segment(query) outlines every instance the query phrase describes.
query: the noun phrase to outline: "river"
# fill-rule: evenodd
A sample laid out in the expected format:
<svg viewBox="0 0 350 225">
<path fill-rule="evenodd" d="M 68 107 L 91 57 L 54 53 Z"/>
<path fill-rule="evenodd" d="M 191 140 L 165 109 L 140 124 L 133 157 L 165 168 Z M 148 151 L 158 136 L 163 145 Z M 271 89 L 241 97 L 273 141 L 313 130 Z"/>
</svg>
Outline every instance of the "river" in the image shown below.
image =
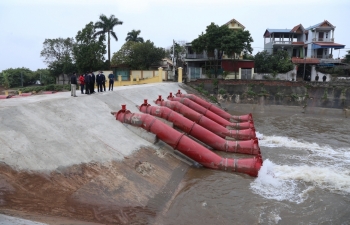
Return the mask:
<svg viewBox="0 0 350 225">
<path fill-rule="evenodd" d="M 245 175 L 212 170 L 191 168 L 187 173 L 179 191 L 164 215 L 163 224 L 189 224 L 193 225 L 206 224 L 344 224 L 350 224 L 350 118 L 345 118 L 340 110 L 316 108 L 304 110 L 300 107 L 252 105 L 235 105 L 228 107 L 230 113 L 238 115 L 252 112 L 255 126 L 264 162 L 257 178 L 250 177 Z M 239 155 L 230 155 L 235 157 Z"/>
</svg>

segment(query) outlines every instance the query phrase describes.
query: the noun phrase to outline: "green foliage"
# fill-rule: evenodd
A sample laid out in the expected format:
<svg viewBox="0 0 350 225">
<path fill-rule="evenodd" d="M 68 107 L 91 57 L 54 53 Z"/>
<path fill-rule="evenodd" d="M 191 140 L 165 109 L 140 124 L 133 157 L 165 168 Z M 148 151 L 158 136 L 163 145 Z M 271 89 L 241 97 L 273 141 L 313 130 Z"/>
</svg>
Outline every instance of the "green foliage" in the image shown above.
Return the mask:
<svg viewBox="0 0 350 225">
<path fill-rule="evenodd" d="M 94 33 L 94 37 L 99 36 L 104 38 L 100 39 L 101 40 L 106 40 L 105 36 L 107 33 L 108 51 L 108 62 L 111 62 L 110 53 L 110 36 L 112 36 L 117 42 L 118 40 L 116 33 L 113 30 L 115 26 L 124 24 L 123 23 L 122 21 L 121 21 L 113 15 L 112 15 L 108 18 L 106 15 L 102 14 L 101 14 L 99 18 L 100 20 L 94 24 L 94 32 L 95 30 L 96 29 L 101 29 L 95 33 Z"/>
<path fill-rule="evenodd" d="M 23 67 L 24 68 L 16 68 L 14 69 L 12 68 L 5 70 L 4 69 L 0 75 L 0 83 L 4 85 L 5 80 L 4 75 L 5 74 L 7 75 L 8 83 L 9 83 L 9 87 L 18 87 L 22 85 L 22 77 L 23 79 L 23 85 L 25 86 L 34 83 L 35 79 L 35 76 L 31 70 Z"/>
<path fill-rule="evenodd" d="M 151 66 L 151 65 L 159 63 L 165 56 L 165 52 L 163 48 L 159 48 L 153 45 L 155 44 L 149 40 L 145 41 L 147 42 L 142 43 L 130 42 L 126 42 L 123 46 L 118 52 L 113 55 L 112 61 L 112 65 L 125 64 L 130 65 L 131 69 L 138 70 L 148 70 Z"/>
<path fill-rule="evenodd" d="M 293 101 L 296 101 L 299 97 L 297 94 L 293 93 L 292 92 L 291 96 L 290 96 Z"/>
<path fill-rule="evenodd" d="M 95 28 L 92 21 L 86 25 L 84 29 L 83 29 L 77 33 L 76 38 L 77 45 L 74 46 L 73 50 L 74 56 L 76 60 L 76 64 L 79 73 L 90 71 L 98 70 L 104 66 L 104 55 L 106 52 L 106 47 L 104 43 L 105 37 L 102 35 L 96 38 L 95 33 Z"/>
<path fill-rule="evenodd" d="M 346 51 L 349 53 L 347 54 L 346 54 L 344 59 L 344 63 L 350 63 L 350 50 Z"/>
<path fill-rule="evenodd" d="M 265 50 L 261 52 L 258 52 L 255 56 L 255 64 L 256 72 L 261 73 L 285 73 L 293 69 L 293 64 L 290 59 L 290 57 L 287 51 L 280 50 L 273 54 L 273 55 L 270 54 Z"/>
<path fill-rule="evenodd" d="M 251 86 L 246 93 L 247 95 L 252 97 L 256 96 L 256 93 L 252 90 Z"/>
<path fill-rule="evenodd" d="M 133 30 L 129 32 L 128 31 L 125 41 L 130 42 L 130 41 L 133 42 L 138 42 L 143 43 L 144 41 L 142 37 L 139 37 L 139 36 L 141 32 L 140 30 Z"/>
<path fill-rule="evenodd" d="M 38 93 L 42 91 L 61 91 L 70 90 L 71 86 L 68 84 L 63 85 L 49 84 L 51 85 L 41 86 L 36 86 L 21 88 L 17 90 L 20 91 L 23 93 L 30 93 L 34 92 Z"/>
<path fill-rule="evenodd" d="M 44 62 L 48 65 L 51 75 L 56 76 L 62 74 L 66 74 L 75 70 L 76 69 L 73 60 L 73 49 L 75 45 L 74 38 L 68 38 L 65 39 L 61 38 L 57 38 L 55 39 L 45 39 L 43 45 L 43 49 L 40 54 L 44 59 Z"/>
<path fill-rule="evenodd" d="M 226 90 L 222 88 L 220 88 L 218 92 L 219 94 L 224 95 L 226 92 Z"/>
<path fill-rule="evenodd" d="M 325 88 L 324 93 L 322 97 L 322 99 L 327 100 L 328 98 L 328 90 L 329 89 Z"/>
<path fill-rule="evenodd" d="M 4 71 L 2 77 L 3 75 L 3 80 L 2 85 L 3 85 L 5 89 L 9 89 L 10 88 L 10 84 L 7 73 L 5 72 Z"/>
<path fill-rule="evenodd" d="M 205 51 L 212 62 L 206 65 L 209 67 L 204 69 L 213 71 L 214 76 L 216 77 L 219 75 L 218 70 L 221 64 L 220 63 L 222 56 L 225 52 L 229 57 L 235 55 L 240 55 L 242 51 L 251 53 L 252 51 L 251 43 L 253 40 L 250 35 L 249 31 L 237 30 L 229 29 L 227 25 L 219 26 L 213 23 L 207 26 L 205 35 L 202 33 L 198 38 L 192 41 L 192 48 L 197 52 L 201 52 Z M 215 58 L 215 51 L 218 54 Z"/>
<path fill-rule="evenodd" d="M 262 96 L 268 96 L 269 94 L 267 90 L 265 88 L 261 87 L 260 93 L 257 95 Z"/>
</svg>

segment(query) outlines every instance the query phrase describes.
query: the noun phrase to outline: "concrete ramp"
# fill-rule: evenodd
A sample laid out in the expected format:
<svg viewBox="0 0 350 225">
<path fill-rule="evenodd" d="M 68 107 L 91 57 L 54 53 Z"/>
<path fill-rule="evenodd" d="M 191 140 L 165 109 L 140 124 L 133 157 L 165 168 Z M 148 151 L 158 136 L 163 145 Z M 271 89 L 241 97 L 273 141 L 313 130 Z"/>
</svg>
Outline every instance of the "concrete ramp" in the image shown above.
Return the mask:
<svg viewBox="0 0 350 225">
<path fill-rule="evenodd" d="M 142 221 L 146 223 L 152 223 L 156 215 L 171 198 L 186 171 L 188 165 L 175 157 L 160 145 L 151 143 L 127 128 L 113 117 L 110 112 L 120 110 L 122 104 L 126 104 L 128 109 L 133 112 L 139 112 L 136 106 L 142 104 L 144 99 L 148 99 L 151 104 L 160 95 L 165 97 L 178 90 L 185 92 L 177 83 L 160 83 L 155 84 L 119 87 L 112 92 L 97 93 L 90 95 L 82 95 L 78 93 L 78 98 L 71 97 L 69 92 L 63 92 L 50 95 L 40 95 L 23 98 L 6 99 L 0 102 L 0 179 L 0 212 L 5 213 L 9 210 L 21 212 L 22 211 L 61 217 L 78 219 L 84 221 L 113 224 L 131 224 L 135 221 Z M 48 222 L 39 218 L 39 222 Z"/>
</svg>

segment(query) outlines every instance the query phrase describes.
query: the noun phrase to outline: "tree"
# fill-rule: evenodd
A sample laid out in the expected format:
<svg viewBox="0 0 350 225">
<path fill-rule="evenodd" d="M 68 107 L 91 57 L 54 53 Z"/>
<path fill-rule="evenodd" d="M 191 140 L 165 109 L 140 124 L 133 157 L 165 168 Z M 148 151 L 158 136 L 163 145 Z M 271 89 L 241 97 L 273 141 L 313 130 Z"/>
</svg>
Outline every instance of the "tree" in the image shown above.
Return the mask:
<svg viewBox="0 0 350 225">
<path fill-rule="evenodd" d="M 144 43 L 130 42 L 126 42 L 118 52 L 113 55 L 112 61 L 112 65 L 127 64 L 131 69 L 140 70 L 145 70 L 149 69 L 152 64 L 156 64 L 164 58 L 165 52 L 163 48 L 154 47 L 154 43 L 148 40 Z"/>
<path fill-rule="evenodd" d="M 0 82 L 3 86 L 8 85 L 8 87 L 18 87 L 23 85 L 24 86 L 35 83 L 35 77 L 34 72 L 27 68 L 22 67 L 24 68 L 10 68 L 2 71 L 0 75 Z"/>
<path fill-rule="evenodd" d="M 55 39 L 45 39 L 43 45 L 43 49 L 40 54 L 44 58 L 44 62 L 47 64 L 50 71 L 52 75 L 57 76 L 61 74 L 66 74 L 75 70 L 75 66 L 73 60 L 73 50 L 75 43 L 73 38 L 57 38 Z"/>
<path fill-rule="evenodd" d="M 142 70 L 149 69 L 152 64 L 158 63 L 164 58 L 165 54 L 165 52 L 163 48 L 159 48 L 154 46 L 154 43 L 149 40 L 145 41 L 147 42 L 141 43 L 136 43 L 136 44 L 132 46 L 132 50 L 130 53 L 130 65 L 132 69 Z"/>
<path fill-rule="evenodd" d="M 236 59 L 235 55 L 240 55 L 242 51 L 251 53 L 253 49 L 252 48 L 250 43 L 254 41 L 253 40 L 249 32 L 250 31 L 236 30 L 230 29 L 227 25 L 219 26 L 212 23 L 206 28 L 206 33 L 202 34 L 196 39 L 192 41 L 192 48 L 197 52 L 206 51 L 210 63 L 209 68 L 211 72 L 212 70 L 216 78 L 220 69 L 221 65 L 221 60 L 224 53 L 233 58 Z"/>
<path fill-rule="evenodd" d="M 257 72 L 262 73 L 285 73 L 293 69 L 293 64 L 287 51 L 281 50 L 277 51 L 276 53 L 272 55 L 270 54 L 265 50 L 261 52 L 258 52 L 255 56 L 255 67 Z"/>
<path fill-rule="evenodd" d="M 144 41 L 142 37 L 137 37 L 139 36 L 141 31 L 139 30 L 132 30 L 132 31 L 127 33 L 127 37 L 126 37 L 125 41 L 130 42 L 128 41 L 137 42 L 143 43 Z"/>
<path fill-rule="evenodd" d="M 113 54 L 111 64 L 112 65 L 116 66 L 122 64 L 130 65 L 130 59 L 131 61 L 130 55 L 133 50 L 132 47 L 138 42 L 134 42 L 128 41 L 130 42 L 127 42 L 121 47 L 119 51 Z"/>
<path fill-rule="evenodd" d="M 95 25 L 91 22 L 85 26 L 85 28 L 78 32 L 76 36 L 76 44 L 73 49 L 74 56 L 76 63 L 77 69 L 81 72 L 91 71 L 101 69 L 104 65 L 104 55 L 106 52 L 106 47 L 104 43 L 106 37 L 102 35 L 97 38 L 95 34 Z"/>
<path fill-rule="evenodd" d="M 97 29 L 101 29 L 101 30 L 95 33 L 94 36 L 105 36 L 106 32 L 108 34 L 107 38 L 108 46 L 108 60 L 110 63 L 110 34 L 117 42 L 118 40 L 116 33 L 113 30 L 114 26 L 123 24 L 123 22 L 118 20 L 114 15 L 111 15 L 108 19 L 106 15 L 102 14 L 101 14 L 99 18 L 100 18 L 100 21 L 96 22 L 94 26 L 96 30 Z"/>
<path fill-rule="evenodd" d="M 350 50 L 346 51 L 349 53 L 347 54 L 346 54 L 343 62 L 346 63 L 350 63 Z"/>
</svg>

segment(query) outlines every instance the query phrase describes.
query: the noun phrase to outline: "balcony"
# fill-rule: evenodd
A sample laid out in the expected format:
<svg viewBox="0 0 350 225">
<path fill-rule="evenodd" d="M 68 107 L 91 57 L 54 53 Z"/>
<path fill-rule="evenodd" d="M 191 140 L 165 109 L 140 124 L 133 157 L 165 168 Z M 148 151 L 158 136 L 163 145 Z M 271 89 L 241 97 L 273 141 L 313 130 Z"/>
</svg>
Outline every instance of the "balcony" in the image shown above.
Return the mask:
<svg viewBox="0 0 350 225">
<path fill-rule="evenodd" d="M 331 55 L 327 56 L 321 55 L 315 55 L 317 56 L 313 56 L 312 58 L 316 58 L 320 60 L 320 63 L 341 63 L 341 59 L 333 59 L 333 56 Z"/>
<path fill-rule="evenodd" d="M 312 41 L 315 42 L 334 42 L 334 38 L 313 38 Z"/>
<path fill-rule="evenodd" d="M 200 59 L 207 58 L 207 56 L 203 54 L 199 54 L 193 53 L 195 54 L 188 54 L 187 53 L 186 58 L 191 59 Z"/>
<path fill-rule="evenodd" d="M 292 43 L 292 41 L 272 41 L 273 44 L 284 45 L 291 45 Z"/>
</svg>

